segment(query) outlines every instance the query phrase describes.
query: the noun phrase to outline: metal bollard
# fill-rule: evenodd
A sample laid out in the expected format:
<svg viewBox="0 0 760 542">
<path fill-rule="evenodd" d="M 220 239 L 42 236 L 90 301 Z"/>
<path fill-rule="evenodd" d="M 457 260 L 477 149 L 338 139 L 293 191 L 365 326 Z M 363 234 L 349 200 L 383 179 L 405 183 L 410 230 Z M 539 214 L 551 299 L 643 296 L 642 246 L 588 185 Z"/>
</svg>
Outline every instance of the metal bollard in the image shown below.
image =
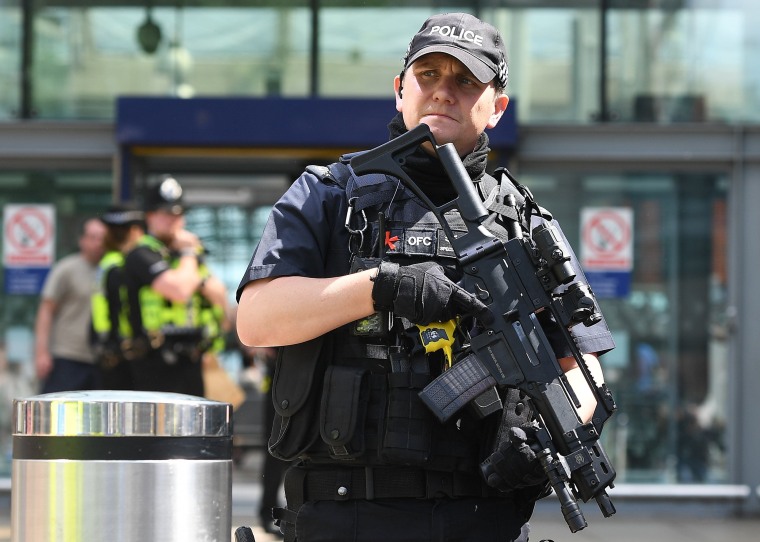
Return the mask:
<svg viewBox="0 0 760 542">
<path fill-rule="evenodd" d="M 231 539 L 232 405 L 174 393 L 111 391 L 84 391 L 45 394 L 25 399 L 15 399 L 13 405 L 13 443 L 11 509 L 11 542 L 89 542 L 97 540 L 112 540 L 116 542 L 225 542 Z"/>
</svg>

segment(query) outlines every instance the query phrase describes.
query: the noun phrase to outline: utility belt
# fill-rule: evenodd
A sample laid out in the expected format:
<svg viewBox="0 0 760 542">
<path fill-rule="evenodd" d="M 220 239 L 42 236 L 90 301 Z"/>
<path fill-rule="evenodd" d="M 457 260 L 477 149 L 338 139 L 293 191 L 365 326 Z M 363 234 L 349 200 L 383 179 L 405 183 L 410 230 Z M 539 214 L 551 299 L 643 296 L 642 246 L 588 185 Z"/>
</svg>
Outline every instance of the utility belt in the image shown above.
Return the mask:
<svg viewBox="0 0 760 542">
<path fill-rule="evenodd" d="M 158 330 L 148 331 L 147 334 L 151 347 L 155 349 L 160 349 L 167 346 L 172 348 L 176 345 L 196 345 L 204 340 L 204 335 L 203 329 L 198 327 L 180 327 L 168 326 Z"/>
<path fill-rule="evenodd" d="M 166 363 L 171 365 L 176 363 L 181 359 L 188 359 L 194 362 L 200 361 L 203 352 L 211 346 L 211 341 L 207 339 L 202 328 L 189 328 L 167 327 L 159 330 L 148 331 L 143 335 L 123 340 L 122 347 L 125 359 L 132 360 L 144 357 L 151 351 L 158 351 Z"/>
<path fill-rule="evenodd" d="M 99 366 L 105 370 L 112 370 L 120 364 L 126 359 L 120 343 L 117 338 L 111 340 L 103 341 L 96 343 L 93 347 L 95 357 Z"/>
<path fill-rule="evenodd" d="M 295 525 L 298 511 L 305 502 L 325 500 L 345 501 L 353 500 L 396 499 L 477 498 L 510 497 L 487 486 L 479 476 L 460 472 L 453 472 L 397 467 L 317 468 L 295 465 L 286 470 L 284 486 L 288 508 L 274 508 L 273 514 L 276 524 L 282 526 L 286 540 L 293 540 L 295 533 Z"/>
<path fill-rule="evenodd" d="M 312 468 L 299 466 L 295 466 L 288 470 L 286 478 L 286 494 L 290 485 L 291 492 L 300 486 L 303 496 L 303 502 L 320 500 L 391 499 L 410 498 L 419 499 L 480 497 L 492 496 L 494 492 L 479 476 L 461 472 L 436 471 L 416 468 L 392 467 Z"/>
<path fill-rule="evenodd" d="M 454 472 L 398 467 L 361 467 L 345 468 L 339 467 L 317 468 L 294 465 L 285 472 L 285 496 L 287 500 L 287 508 L 276 508 L 271 512 L 276 525 L 280 526 L 286 541 L 295 540 L 295 528 L 298 511 L 305 502 L 330 500 L 338 501 L 386 499 L 490 498 L 512 499 L 511 495 L 499 492 L 487 486 L 478 475 Z"/>
</svg>

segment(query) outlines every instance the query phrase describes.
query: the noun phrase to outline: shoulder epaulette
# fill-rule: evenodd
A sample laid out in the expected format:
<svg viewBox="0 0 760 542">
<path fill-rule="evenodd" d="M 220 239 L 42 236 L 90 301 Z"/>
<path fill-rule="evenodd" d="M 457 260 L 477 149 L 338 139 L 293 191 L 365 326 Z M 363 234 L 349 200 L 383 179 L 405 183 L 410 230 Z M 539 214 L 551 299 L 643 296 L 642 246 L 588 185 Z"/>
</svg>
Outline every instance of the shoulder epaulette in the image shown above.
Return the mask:
<svg viewBox="0 0 760 542">
<path fill-rule="evenodd" d="M 332 183 L 345 189 L 347 197 L 352 203 L 352 208 L 358 212 L 373 206 L 378 206 L 391 201 L 395 195 L 400 193 L 399 182 L 384 174 L 371 174 L 358 176 L 354 174 L 349 164 L 350 158 L 359 153 L 353 153 L 342 156 L 340 160 L 327 166 L 312 165 L 306 166 L 306 171 L 316 176 L 324 182 Z"/>
</svg>

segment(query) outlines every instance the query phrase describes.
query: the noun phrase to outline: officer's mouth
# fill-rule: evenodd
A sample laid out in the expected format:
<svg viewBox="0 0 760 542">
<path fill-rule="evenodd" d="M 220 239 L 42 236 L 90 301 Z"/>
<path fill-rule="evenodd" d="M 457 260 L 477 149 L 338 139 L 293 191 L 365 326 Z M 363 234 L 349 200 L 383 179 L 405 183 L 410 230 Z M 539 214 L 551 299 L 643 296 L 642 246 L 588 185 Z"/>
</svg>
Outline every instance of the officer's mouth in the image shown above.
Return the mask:
<svg viewBox="0 0 760 542">
<path fill-rule="evenodd" d="M 422 117 L 421 121 L 425 123 L 426 119 L 434 121 L 438 120 L 439 121 L 458 122 L 456 119 L 450 116 L 443 113 L 427 113 Z"/>
</svg>

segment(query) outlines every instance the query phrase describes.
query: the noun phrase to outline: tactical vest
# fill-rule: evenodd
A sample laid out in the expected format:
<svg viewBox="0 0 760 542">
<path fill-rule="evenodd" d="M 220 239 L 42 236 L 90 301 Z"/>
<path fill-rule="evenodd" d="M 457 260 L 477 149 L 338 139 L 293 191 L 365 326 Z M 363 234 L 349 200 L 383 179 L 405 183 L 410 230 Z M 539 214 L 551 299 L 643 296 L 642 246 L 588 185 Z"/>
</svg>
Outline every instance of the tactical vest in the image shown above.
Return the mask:
<svg viewBox="0 0 760 542">
<path fill-rule="evenodd" d="M 148 338 L 150 345 L 153 349 L 161 349 L 168 346 L 176 350 L 186 347 L 188 351 L 198 354 L 212 349 L 217 350 L 223 349 L 223 338 L 221 334 L 222 308 L 214 306 L 196 291 L 186 303 L 167 300 L 149 284 L 140 287 L 137 296 L 138 307 L 130 307 L 139 317 L 139 325 L 133 324 L 140 331 L 140 335 Z M 138 242 L 138 246 L 144 246 L 160 253 L 172 268 L 177 268 L 180 259 L 172 254 L 162 242 L 150 235 L 143 235 Z M 199 272 L 202 278 L 209 276 L 209 271 L 205 264 L 199 264 Z"/>
<path fill-rule="evenodd" d="M 376 314 L 303 344 L 281 348 L 273 383 L 273 398 L 276 414 L 269 445 L 270 453 L 285 460 L 300 458 L 310 462 L 362 466 L 404 465 L 449 472 L 475 472 L 485 453 L 490 453 L 500 420 L 495 416 L 481 420 L 466 412 L 445 424 L 437 422 L 417 394 L 444 368 L 443 352 L 426 353 L 419 328 L 410 322 L 384 314 Z M 345 188 L 349 209 L 345 224 L 350 234 L 351 270 L 357 271 L 378 265 L 382 259 L 407 264 L 429 260 L 436 261 L 458 278 L 454 251 L 435 215 L 396 179 L 383 175 L 355 176 L 350 172 L 347 155 L 341 162 L 325 167 L 309 166 L 306 170 L 326 182 Z M 487 176 L 480 186 L 491 206 L 499 205 L 506 190 L 493 178 Z M 465 231 L 464 224 L 455 212 L 446 217 L 453 231 Z M 530 419 L 527 409 L 516 423 Z"/>
</svg>

